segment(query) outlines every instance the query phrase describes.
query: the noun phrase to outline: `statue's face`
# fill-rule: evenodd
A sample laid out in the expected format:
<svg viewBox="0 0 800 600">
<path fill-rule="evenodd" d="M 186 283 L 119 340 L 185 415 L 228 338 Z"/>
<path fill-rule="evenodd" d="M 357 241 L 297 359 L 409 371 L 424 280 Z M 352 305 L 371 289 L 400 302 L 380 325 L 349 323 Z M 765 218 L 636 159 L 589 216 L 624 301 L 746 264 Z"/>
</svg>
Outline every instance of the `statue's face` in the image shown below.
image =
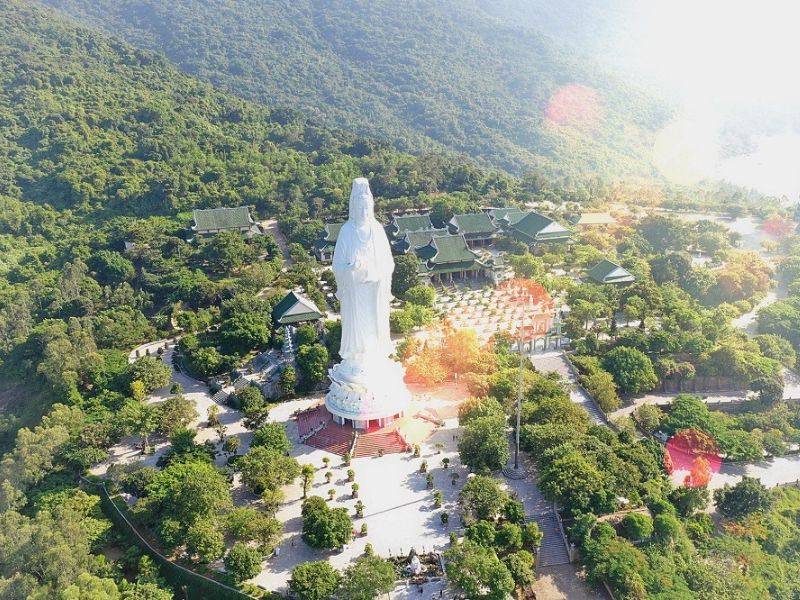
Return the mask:
<svg viewBox="0 0 800 600">
<path fill-rule="evenodd" d="M 360 197 L 354 214 L 357 225 L 364 225 L 370 222 L 373 216 L 373 202 L 372 198 L 366 195 Z"/>
</svg>

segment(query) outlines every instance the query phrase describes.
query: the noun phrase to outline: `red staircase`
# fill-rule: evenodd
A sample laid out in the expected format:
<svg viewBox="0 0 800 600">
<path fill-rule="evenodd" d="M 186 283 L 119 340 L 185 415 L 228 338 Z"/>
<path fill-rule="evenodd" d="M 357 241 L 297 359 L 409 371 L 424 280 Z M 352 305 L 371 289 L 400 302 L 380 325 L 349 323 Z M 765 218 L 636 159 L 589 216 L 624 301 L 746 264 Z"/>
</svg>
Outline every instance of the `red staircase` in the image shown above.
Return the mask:
<svg viewBox="0 0 800 600">
<path fill-rule="evenodd" d="M 353 454 L 354 458 L 379 456 L 379 450 L 384 454 L 406 452 L 409 447 L 402 435 L 394 428 L 390 426 L 390 428 L 384 428 L 361 434 L 357 438 Z"/>
<path fill-rule="evenodd" d="M 298 431 L 300 438 L 304 437 L 324 423 L 329 424 L 332 419 L 331 415 L 325 408 L 324 404 L 321 403 L 298 414 L 297 417 Z"/>
<path fill-rule="evenodd" d="M 296 415 L 299 435 L 301 439 L 305 438 L 305 444 L 342 456 L 351 450 L 356 432 L 350 425 L 341 426 L 333 422 L 332 417 L 323 404 L 320 404 Z M 380 428 L 374 427 L 358 434 L 353 451 L 353 458 L 379 456 L 380 450 L 384 454 L 406 452 L 410 447 L 402 435 L 397 429 L 398 422 L 386 427 Z"/>
<path fill-rule="evenodd" d="M 330 421 L 319 431 L 310 436 L 305 442 L 306 444 L 341 456 L 350 451 L 355 433 L 352 427 L 338 425 Z"/>
</svg>

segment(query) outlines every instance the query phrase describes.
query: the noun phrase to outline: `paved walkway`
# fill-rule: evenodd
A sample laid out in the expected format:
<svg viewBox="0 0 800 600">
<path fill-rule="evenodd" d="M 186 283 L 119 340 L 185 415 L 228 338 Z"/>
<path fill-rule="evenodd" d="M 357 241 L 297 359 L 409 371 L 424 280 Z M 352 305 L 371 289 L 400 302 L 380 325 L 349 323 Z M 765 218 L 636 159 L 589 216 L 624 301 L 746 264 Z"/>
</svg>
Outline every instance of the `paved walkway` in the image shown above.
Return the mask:
<svg viewBox="0 0 800 600">
<path fill-rule="evenodd" d="M 179 383 L 184 387 L 183 396 L 194 402 L 198 417 L 189 425 L 197 430 L 196 443 L 200 444 L 209 440 L 216 442 L 217 451 L 222 449 L 216 429 L 207 426 L 208 409 L 212 406 L 218 406 L 220 423 L 225 427 L 225 435 L 239 437 L 240 443 L 239 454 L 246 453 L 253 435 L 243 426 L 241 413 L 229 407 L 214 402 L 206 385 L 175 369 L 172 364 L 175 347 L 170 340 L 165 339 L 141 345 L 132 351 L 129 356 L 130 363 L 148 353 L 156 357 L 159 349 L 164 349 L 160 359 L 172 369 L 171 384 L 153 391 L 144 401 L 153 404 L 161 403 L 171 396 L 170 391 L 172 384 Z M 128 436 L 110 449 L 109 458 L 89 470 L 93 475 L 104 475 L 111 464 L 127 464 L 135 462 L 145 465 L 155 466 L 158 460 L 169 448 L 169 441 L 161 437 L 155 436 L 150 439 L 156 452 L 146 456 L 142 455 L 140 447 L 142 441 L 140 436 Z M 217 466 L 224 466 L 228 457 L 221 451 L 216 459 Z"/>
<path fill-rule="evenodd" d="M 570 397 L 573 402 L 582 406 L 590 416 L 593 422 L 600 425 L 607 425 L 606 421 L 602 413 L 587 393 L 577 384 L 577 380 L 572 370 L 566 357 L 562 351 L 537 354 L 531 355 L 531 362 L 536 369 L 542 372 L 557 372 L 565 380 L 570 383 Z"/>
<path fill-rule="evenodd" d="M 264 232 L 270 235 L 274 238 L 281 250 L 283 257 L 285 266 L 291 266 L 292 262 L 288 247 L 288 242 L 286 238 L 280 230 L 276 219 L 268 219 L 260 222 L 259 224 Z"/>
<path fill-rule="evenodd" d="M 284 489 L 285 500 L 276 515 L 284 526 L 278 553 L 265 561 L 262 572 L 252 581 L 270 590 L 284 590 L 293 567 L 304 562 L 326 560 L 341 570 L 363 553 L 365 544 L 369 541 L 379 555 L 407 554 L 412 546 L 421 551 L 442 551 L 449 547 L 449 531 L 458 525 L 458 496 L 468 473 L 458 459 L 457 442 L 460 431 L 453 409 L 466 395 L 466 391 L 454 383 L 426 393 L 425 401 L 445 417 L 445 425 L 422 443 L 422 458 L 415 458 L 407 453 L 374 458 L 354 459 L 351 464 L 360 485 L 359 498 L 365 505 L 365 518 L 354 521 L 356 531 L 366 522 L 369 535 L 358 536 L 339 554 L 312 549 L 301 541 L 302 520 L 300 514 L 302 491 L 299 480 Z M 536 591 L 540 600 L 557 600 L 561 599 L 592 600 L 599 598 L 580 578 L 574 565 L 570 565 L 551 505 L 542 496 L 536 484 L 536 472 L 523 454 L 520 465 L 526 473 L 526 479 L 507 481 L 508 487 L 523 503 L 526 513 L 538 523 L 544 535 Z M 341 458 L 300 443 L 293 413 L 318 402 L 320 398 L 308 398 L 279 404 L 270 413 L 270 420 L 284 423 L 295 445 L 292 453 L 300 462 L 314 465 L 317 470 L 310 495 L 326 496 L 329 489 L 337 491 L 332 506 L 343 506 L 353 513 L 355 503 Z M 184 386 L 184 396 L 194 401 L 199 416 L 193 424 L 198 430 L 197 441 L 218 440 L 216 431 L 205 426 L 208 407 L 215 405 L 206 386 L 173 368 L 172 381 Z M 110 459 L 91 471 L 103 475 L 111 464 L 136 462 L 153 465 L 168 448 L 166 440 L 155 440 L 156 454 L 143 456 L 136 446 L 141 440 L 131 435 L 112 449 Z M 243 427 L 240 412 L 217 404 L 227 434 L 241 438 L 240 454 L 247 451 L 252 434 Z M 396 597 L 426 599 L 443 591 L 443 598 L 453 598 L 452 592 L 443 581 L 426 584 L 421 596 L 416 587 L 399 586 L 391 594 Z M 159 348 L 165 348 L 160 358 L 171 367 L 174 347 L 167 339 L 137 347 L 138 356 L 156 355 Z M 432 490 L 428 490 L 419 466 L 423 458 L 428 461 L 428 470 L 434 475 L 434 488 L 443 492 L 443 508 L 433 508 Z M 259 500 L 241 485 L 237 474 L 232 490 L 236 505 L 251 505 Z M 146 401 L 152 403 L 163 402 L 170 394 L 167 386 L 153 392 Z M 442 527 L 440 517 L 441 512 L 448 512 L 451 518 L 450 527 Z M 451 460 L 449 469 L 444 469 L 441 461 L 445 456 Z M 334 475 L 329 485 L 324 478 L 329 469 Z M 221 454 L 216 463 L 222 466 L 228 457 Z M 323 460 L 327 456 L 332 460 L 326 470 Z M 460 475 L 454 485 L 450 479 L 453 473 Z M 130 360 L 136 360 L 135 350 L 130 353 Z M 444 446 L 441 451 L 436 449 L 437 442 Z"/>
</svg>

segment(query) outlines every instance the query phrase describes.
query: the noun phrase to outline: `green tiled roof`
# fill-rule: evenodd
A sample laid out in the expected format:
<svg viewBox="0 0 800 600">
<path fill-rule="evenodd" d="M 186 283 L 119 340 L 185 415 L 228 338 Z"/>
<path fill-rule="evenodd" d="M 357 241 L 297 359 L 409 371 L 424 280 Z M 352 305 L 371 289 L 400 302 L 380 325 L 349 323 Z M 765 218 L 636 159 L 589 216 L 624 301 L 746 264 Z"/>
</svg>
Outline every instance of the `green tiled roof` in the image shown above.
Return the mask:
<svg viewBox="0 0 800 600">
<path fill-rule="evenodd" d="M 313 302 L 297 293 L 291 291 L 272 309 L 272 318 L 274 322 L 282 325 L 291 324 L 299 322 L 320 319 L 323 315 Z"/>
<path fill-rule="evenodd" d="M 619 265 L 607 259 L 605 259 L 592 268 L 588 273 L 588 277 L 599 283 L 627 283 L 635 281 L 635 277 L 628 271 Z"/>
<path fill-rule="evenodd" d="M 336 223 L 329 223 L 325 225 L 324 238 L 325 242 L 331 242 L 335 244 L 338 238 L 339 233 L 341 229 L 345 222 L 338 222 Z"/>
<path fill-rule="evenodd" d="M 609 213 L 583 213 L 574 221 L 574 225 L 594 225 L 613 224 L 617 222 Z"/>
<path fill-rule="evenodd" d="M 503 208 L 489 209 L 489 216 L 497 223 L 503 220 L 510 224 L 513 224 L 523 218 L 527 214 L 523 210 L 517 207 L 507 207 Z"/>
<path fill-rule="evenodd" d="M 396 244 L 396 249 L 404 253 L 429 244 L 432 238 L 444 235 L 449 235 L 447 230 L 443 229 L 435 229 L 426 231 L 406 232 L 402 239 Z"/>
<path fill-rule="evenodd" d="M 416 248 L 415 252 L 420 259 L 425 262 L 428 272 L 450 272 L 479 269 L 484 266 L 479 260 L 478 254 L 470 250 L 463 235 L 434 236 L 427 245 Z"/>
<path fill-rule="evenodd" d="M 203 209 L 194 210 L 193 213 L 195 225 L 194 229 L 199 232 L 207 231 L 233 229 L 243 229 L 250 228 L 253 223 L 247 207 L 238 207 L 234 208 L 225 208 Z"/>
<path fill-rule="evenodd" d="M 336 223 L 329 223 L 325 225 L 325 228 L 318 239 L 313 244 L 314 248 L 320 251 L 329 252 L 333 252 L 340 230 L 344 223 L 342 222 L 338 222 Z"/>
<path fill-rule="evenodd" d="M 490 217 L 485 213 L 473 213 L 469 214 L 454 215 L 449 224 L 454 232 L 458 234 L 463 234 L 469 237 L 473 237 L 477 234 L 485 234 L 487 237 L 494 233 L 497 228 L 492 222 Z"/>
<path fill-rule="evenodd" d="M 429 216 L 428 214 L 423 215 L 409 215 L 395 216 L 392 221 L 393 231 L 395 237 L 401 237 L 405 232 L 414 231 L 430 230 L 434 228 Z"/>
<path fill-rule="evenodd" d="M 522 218 L 515 223 L 510 225 L 510 234 L 521 241 L 530 244 L 537 242 L 565 240 L 569 238 L 572 232 L 555 221 L 536 212 L 529 212 Z"/>
</svg>

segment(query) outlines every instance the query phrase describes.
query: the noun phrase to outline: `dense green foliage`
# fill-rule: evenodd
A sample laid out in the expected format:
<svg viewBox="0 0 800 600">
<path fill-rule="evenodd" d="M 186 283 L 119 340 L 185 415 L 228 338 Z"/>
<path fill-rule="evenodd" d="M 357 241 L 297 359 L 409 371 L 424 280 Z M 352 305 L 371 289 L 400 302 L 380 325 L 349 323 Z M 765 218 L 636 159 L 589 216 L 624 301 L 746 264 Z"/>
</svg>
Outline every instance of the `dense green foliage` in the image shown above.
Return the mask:
<svg viewBox="0 0 800 600">
<path fill-rule="evenodd" d="M 453 1 L 415 3 L 303 0 L 290 6 L 280 2 L 213 0 L 164 5 L 150 0 L 111 1 L 47 0 L 51 4 L 143 47 L 162 52 L 185 70 L 241 96 L 274 105 L 294 106 L 324 122 L 391 140 L 402 148 L 449 148 L 517 172 L 533 169 L 557 176 L 610 174 L 649 175 L 653 133 L 668 115 L 656 102 L 603 72 L 587 61 L 577 63 L 546 38 L 533 31 L 506 25 L 488 17 L 473 4 Z"/>
<path fill-rule="evenodd" d="M 330 549 L 339 548 L 349 542 L 352 536 L 352 523 L 347 509 L 342 507 L 331 509 L 321 497 L 313 496 L 306 499 L 302 506 L 303 528 L 303 540 L 312 547 Z"/>
<path fill-rule="evenodd" d="M 293 569 L 289 583 L 289 589 L 302 600 L 324 600 L 331 596 L 337 589 L 341 576 L 327 561 L 316 561 L 302 563 Z"/>
</svg>

